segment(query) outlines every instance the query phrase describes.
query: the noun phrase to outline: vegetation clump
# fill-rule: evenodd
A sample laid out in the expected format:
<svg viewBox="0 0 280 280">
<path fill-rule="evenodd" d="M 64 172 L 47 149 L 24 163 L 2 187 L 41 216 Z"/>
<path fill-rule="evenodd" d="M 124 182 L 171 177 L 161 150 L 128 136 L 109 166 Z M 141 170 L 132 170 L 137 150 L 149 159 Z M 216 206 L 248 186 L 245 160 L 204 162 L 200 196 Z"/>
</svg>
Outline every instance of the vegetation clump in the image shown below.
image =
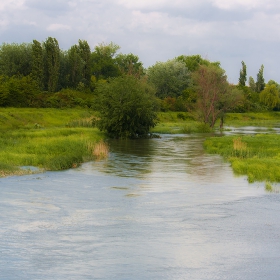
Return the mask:
<svg viewBox="0 0 280 280">
<path fill-rule="evenodd" d="M 220 154 L 231 163 L 233 169 L 236 174 L 247 175 L 249 182 L 259 181 L 280 182 L 280 135 L 274 134 L 260 134 L 253 136 L 244 136 L 236 138 L 236 136 L 216 137 L 212 137 L 205 140 L 204 144 L 205 148 L 209 153 Z"/>
</svg>

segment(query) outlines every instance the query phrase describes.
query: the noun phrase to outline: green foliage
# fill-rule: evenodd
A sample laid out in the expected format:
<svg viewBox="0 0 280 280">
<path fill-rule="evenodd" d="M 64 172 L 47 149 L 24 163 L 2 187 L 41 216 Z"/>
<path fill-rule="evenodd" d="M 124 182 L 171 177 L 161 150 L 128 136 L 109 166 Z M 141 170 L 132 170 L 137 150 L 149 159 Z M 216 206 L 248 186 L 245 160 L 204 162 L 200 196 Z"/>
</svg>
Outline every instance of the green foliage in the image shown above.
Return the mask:
<svg viewBox="0 0 280 280">
<path fill-rule="evenodd" d="M 94 51 L 91 56 L 92 62 L 92 74 L 98 79 L 96 80 L 102 79 L 106 79 L 110 77 L 116 77 L 120 75 L 120 71 L 115 59 L 116 52 L 121 48 L 117 45 L 111 42 L 112 43 L 106 44 L 102 43 L 95 47 Z"/>
<path fill-rule="evenodd" d="M 176 57 L 176 60 L 184 63 L 188 70 L 191 72 L 197 71 L 200 65 L 206 65 L 204 66 L 214 65 L 220 67 L 220 63 L 218 62 L 211 62 L 208 60 L 204 59 L 199 55 L 192 55 L 190 56 L 183 55 Z"/>
<path fill-rule="evenodd" d="M 30 74 L 31 73 L 32 65 L 32 49 L 31 44 L 21 43 L 23 44 L 5 44 L 5 43 L 0 46 L 0 75 L 2 75 L 10 77 L 16 75 L 21 75 L 26 76 Z"/>
<path fill-rule="evenodd" d="M 250 76 L 249 79 L 249 86 L 252 92 L 255 92 L 256 90 L 256 84 L 253 78 L 253 77 Z"/>
<path fill-rule="evenodd" d="M 45 51 L 45 64 L 46 66 L 45 71 L 46 83 L 46 88 L 51 92 L 55 92 L 57 89 L 58 81 L 59 77 L 60 63 L 60 50 L 58 42 L 55 38 L 49 37 L 48 37 L 46 41 L 43 43 Z"/>
<path fill-rule="evenodd" d="M 262 64 L 261 67 L 257 75 L 256 87 L 256 91 L 259 93 L 264 89 L 265 85 L 264 77 L 263 76 L 264 67 Z"/>
<path fill-rule="evenodd" d="M 247 74 L 246 63 L 245 65 L 244 61 L 240 62 L 242 63 L 242 69 L 240 70 L 239 85 L 241 86 L 245 86 L 246 84 L 247 78 Z"/>
<path fill-rule="evenodd" d="M 132 75 L 139 78 L 139 77 L 143 76 L 144 72 L 143 63 L 139 61 L 139 57 L 131 53 L 129 54 L 118 54 L 116 57 L 116 62 L 118 66 L 121 73 L 127 75 Z"/>
<path fill-rule="evenodd" d="M 154 85 L 156 89 L 156 96 L 162 99 L 168 97 L 179 97 L 182 93 L 190 84 L 190 73 L 184 63 L 175 59 L 164 62 L 158 62 L 154 65 L 148 68 L 147 73 L 149 82 Z"/>
<path fill-rule="evenodd" d="M 272 109 L 276 107 L 276 106 L 280 104 L 280 93 L 276 85 L 277 84 L 269 84 L 261 91 L 260 96 L 260 101 L 270 109 Z"/>
<path fill-rule="evenodd" d="M 41 43 L 35 40 L 33 40 L 32 47 L 32 69 L 31 74 L 34 80 L 35 79 L 36 80 L 41 90 L 42 88 L 43 90 L 44 80 L 44 59 L 43 48 Z"/>
<path fill-rule="evenodd" d="M 79 54 L 82 60 L 82 82 L 87 86 L 91 85 L 90 84 L 91 78 L 91 50 L 89 45 L 87 41 L 85 40 L 79 40 L 78 51 L 79 49 Z"/>
<path fill-rule="evenodd" d="M 230 87 L 227 81 L 227 78 L 224 70 L 216 66 L 211 65 L 207 66 L 201 65 L 196 72 L 192 75 L 194 83 L 196 87 L 197 99 L 193 109 L 194 113 L 196 114 L 199 121 L 203 122 L 213 128 L 218 118 L 222 119 L 221 127 L 223 123 L 223 119 L 225 115 L 228 111 L 236 106 L 240 101 L 242 96 L 239 90 Z"/>
<path fill-rule="evenodd" d="M 36 98 L 40 91 L 38 84 L 30 75 L 23 77 L 19 77 L 13 76 L 9 78 L 7 77 L 1 77 L 0 86 L 0 105 L 5 107 L 9 106 L 18 107 L 28 107 L 33 106 Z"/>
<path fill-rule="evenodd" d="M 108 132 L 110 136 L 118 138 L 135 138 L 147 135 L 150 129 L 156 125 L 156 101 L 153 88 L 147 85 L 145 81 L 137 79 L 132 76 L 121 76 L 116 78 L 110 79 L 108 83 L 99 83 L 96 90 L 97 94 L 97 103 L 101 118 L 98 124 L 99 128 Z"/>
</svg>

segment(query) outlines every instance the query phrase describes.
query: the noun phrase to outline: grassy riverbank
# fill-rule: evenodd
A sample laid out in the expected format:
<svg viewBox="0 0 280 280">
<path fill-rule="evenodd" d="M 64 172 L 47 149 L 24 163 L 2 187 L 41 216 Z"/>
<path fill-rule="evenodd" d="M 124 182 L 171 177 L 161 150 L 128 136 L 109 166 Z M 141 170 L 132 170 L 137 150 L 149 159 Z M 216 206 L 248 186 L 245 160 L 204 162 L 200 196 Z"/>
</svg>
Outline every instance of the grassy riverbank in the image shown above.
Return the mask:
<svg viewBox="0 0 280 280">
<path fill-rule="evenodd" d="M 204 133 L 211 132 L 211 129 L 206 125 L 196 121 L 192 115 L 186 112 L 160 112 L 158 115 L 159 122 L 157 126 L 151 130 L 154 133 L 171 134 L 182 133 L 186 134 L 191 133 Z M 266 112 L 264 113 L 228 113 L 226 116 L 224 125 L 226 129 L 229 127 L 254 126 L 272 128 L 276 126 L 280 127 L 280 112 Z M 218 120 L 214 129 L 219 129 L 219 120 Z"/>
<path fill-rule="evenodd" d="M 242 175 L 247 175 L 249 182 L 259 181 L 280 182 L 280 135 L 272 134 L 260 134 L 253 136 L 238 136 L 215 137 L 209 138 L 203 143 L 207 152 L 221 155 L 230 162 L 235 173 Z"/>
<path fill-rule="evenodd" d="M 41 170 L 60 170 L 78 166 L 80 163 L 91 160 L 104 156 L 108 153 L 107 147 L 103 144 L 104 134 L 97 129 L 93 127 L 93 112 L 85 110 L 75 109 L 57 110 L 59 109 L 31 109 L 1 108 L 0 113 L 0 176 L 17 175 L 31 173 L 33 169 L 27 167 L 32 166 L 38 167 Z"/>
<path fill-rule="evenodd" d="M 0 108 L 0 177 L 15 174 L 26 174 L 33 171 L 22 166 L 35 166 L 42 170 L 60 170 L 74 167 L 85 161 L 93 160 L 100 156 L 105 156 L 108 152 L 107 147 L 102 144 L 106 135 L 94 127 L 95 112 L 85 109 L 50 109 Z M 249 181 L 261 180 L 280 181 L 278 165 L 280 156 L 278 145 L 280 138 L 276 135 L 261 135 L 257 137 L 242 137 L 241 143 L 245 143 L 246 149 L 236 149 L 233 145 L 235 137 L 229 137 L 211 138 L 204 143 L 208 152 L 220 154 L 230 161 L 236 173 L 248 175 Z M 190 114 L 177 112 L 158 113 L 159 123 L 151 132 L 156 133 L 198 133 L 209 132 L 209 127 L 194 120 Z M 225 125 L 230 126 L 249 126 L 249 125 L 270 127 L 279 126 L 280 120 L 280 113 L 258 113 L 228 114 Z"/>
</svg>

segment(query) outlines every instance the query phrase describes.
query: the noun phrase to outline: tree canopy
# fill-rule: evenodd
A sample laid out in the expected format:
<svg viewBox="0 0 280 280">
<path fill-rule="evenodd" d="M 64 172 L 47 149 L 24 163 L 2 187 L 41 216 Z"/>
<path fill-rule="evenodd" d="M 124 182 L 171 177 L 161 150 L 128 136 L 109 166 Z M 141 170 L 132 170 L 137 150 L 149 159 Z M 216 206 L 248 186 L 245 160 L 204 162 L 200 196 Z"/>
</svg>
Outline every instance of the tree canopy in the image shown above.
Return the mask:
<svg viewBox="0 0 280 280">
<path fill-rule="evenodd" d="M 130 75 L 124 75 L 119 77 L 109 79 L 108 82 L 99 83 L 96 90 L 97 94 L 96 102 L 97 104 L 97 108 L 100 114 L 100 120 L 98 123 L 99 128 L 107 132 L 111 136 L 117 138 L 136 138 L 144 136 L 148 134 L 150 129 L 156 125 L 156 107 L 157 103 L 155 97 L 155 90 L 143 80 L 140 80 Z"/>
<path fill-rule="evenodd" d="M 175 59 L 164 62 L 158 62 L 154 65 L 148 68 L 147 73 L 148 81 L 155 86 L 156 90 L 156 96 L 160 98 L 173 97 L 179 97 L 185 89 L 189 86 L 190 82 L 190 73 L 184 63 Z"/>
</svg>

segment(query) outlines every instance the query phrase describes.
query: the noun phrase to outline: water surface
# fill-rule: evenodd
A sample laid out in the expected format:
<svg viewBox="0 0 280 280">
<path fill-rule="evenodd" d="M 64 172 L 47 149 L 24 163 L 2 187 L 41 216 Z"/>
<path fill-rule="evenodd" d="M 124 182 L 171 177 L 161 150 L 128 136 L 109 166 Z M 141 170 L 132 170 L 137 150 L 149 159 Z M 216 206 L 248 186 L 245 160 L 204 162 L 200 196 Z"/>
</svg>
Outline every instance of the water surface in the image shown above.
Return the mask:
<svg viewBox="0 0 280 280">
<path fill-rule="evenodd" d="M 228 163 L 223 162 L 220 156 L 206 154 L 203 149 L 203 137 L 198 136 L 167 135 L 160 139 L 129 141 L 110 141 L 111 154 L 107 160 L 87 163 L 76 169 L 60 172 L 49 172 L 29 176 L 0 178 L 0 251 L 0 279 L 253 279 L 280 279 L 280 241 L 279 194 L 265 192 L 263 183 L 249 184 L 245 177 L 235 177 Z"/>
</svg>

